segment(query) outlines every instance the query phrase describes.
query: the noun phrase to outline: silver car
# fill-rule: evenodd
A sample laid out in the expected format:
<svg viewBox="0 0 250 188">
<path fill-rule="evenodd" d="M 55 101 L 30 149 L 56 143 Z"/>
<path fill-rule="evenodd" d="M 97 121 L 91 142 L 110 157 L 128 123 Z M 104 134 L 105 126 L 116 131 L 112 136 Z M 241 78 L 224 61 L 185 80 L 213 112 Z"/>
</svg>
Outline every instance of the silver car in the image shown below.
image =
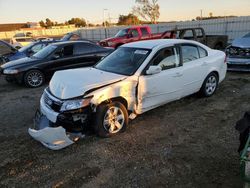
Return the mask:
<svg viewBox="0 0 250 188">
<path fill-rule="evenodd" d="M 228 70 L 231 71 L 239 71 L 250 72 L 250 33 L 247 34 L 241 38 L 235 39 L 230 46 L 226 49 L 227 59 Z"/>
</svg>

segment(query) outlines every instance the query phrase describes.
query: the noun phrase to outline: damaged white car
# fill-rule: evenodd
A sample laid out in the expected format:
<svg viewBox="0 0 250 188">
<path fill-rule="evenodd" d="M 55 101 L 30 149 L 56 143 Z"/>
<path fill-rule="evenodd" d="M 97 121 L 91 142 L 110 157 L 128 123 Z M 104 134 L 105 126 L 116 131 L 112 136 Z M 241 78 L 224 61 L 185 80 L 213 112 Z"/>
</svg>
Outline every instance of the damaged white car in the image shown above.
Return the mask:
<svg viewBox="0 0 250 188">
<path fill-rule="evenodd" d="M 224 52 L 213 50 L 197 42 L 184 40 L 170 39 L 161 39 L 163 40 L 142 41 L 123 45 L 106 57 L 93 67 L 89 68 L 74 69 L 56 72 L 50 82 L 49 87 L 45 89 L 40 101 L 40 112 L 36 117 L 36 126 L 28 130 L 32 137 L 41 142 L 47 147 L 53 149 L 60 149 L 74 143 L 80 136 L 88 126 L 93 127 L 97 134 L 102 137 L 107 137 L 125 131 L 129 118 L 135 118 L 136 116 L 159 106 L 197 92 L 199 92 L 205 96 L 208 97 L 214 94 L 219 83 L 225 78 L 227 68 Z"/>
</svg>

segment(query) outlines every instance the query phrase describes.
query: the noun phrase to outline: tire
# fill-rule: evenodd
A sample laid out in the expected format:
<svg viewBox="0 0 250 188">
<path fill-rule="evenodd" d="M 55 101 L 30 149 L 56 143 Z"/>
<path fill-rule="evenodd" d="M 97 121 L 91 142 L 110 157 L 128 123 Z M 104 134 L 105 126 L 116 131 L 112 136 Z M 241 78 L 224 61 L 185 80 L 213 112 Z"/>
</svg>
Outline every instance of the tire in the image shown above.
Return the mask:
<svg viewBox="0 0 250 188">
<path fill-rule="evenodd" d="M 202 86 L 200 90 L 200 94 L 205 97 L 209 97 L 213 95 L 215 92 L 218 86 L 218 78 L 217 74 L 216 74 L 213 72 L 209 74 L 204 81 Z"/>
<path fill-rule="evenodd" d="M 128 123 L 128 114 L 127 110 L 123 104 L 119 102 L 112 102 L 108 104 L 101 104 L 97 109 L 94 126 L 95 132 L 96 132 L 98 136 L 106 138 L 125 131 L 127 127 Z"/>
<path fill-rule="evenodd" d="M 41 71 L 37 70 L 31 70 L 27 72 L 26 72 L 24 76 L 24 82 L 27 87 L 35 88 L 38 87 L 42 86 L 45 80 L 45 76 L 44 75 Z"/>
</svg>

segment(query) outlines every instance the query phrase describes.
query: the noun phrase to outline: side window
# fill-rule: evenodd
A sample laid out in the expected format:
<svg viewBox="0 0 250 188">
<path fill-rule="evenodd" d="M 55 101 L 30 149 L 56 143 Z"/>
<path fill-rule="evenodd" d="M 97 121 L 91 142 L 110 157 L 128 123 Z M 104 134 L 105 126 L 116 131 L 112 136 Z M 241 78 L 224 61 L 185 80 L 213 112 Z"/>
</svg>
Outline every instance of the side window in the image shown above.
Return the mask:
<svg viewBox="0 0 250 188">
<path fill-rule="evenodd" d="M 182 32 L 181 32 L 180 36 L 181 34 L 180 38 L 189 39 L 194 37 L 193 32 L 192 30 L 185 30 Z"/>
<path fill-rule="evenodd" d="M 35 53 L 39 51 L 45 47 L 45 44 L 36 44 L 38 45 L 34 45 L 31 49 L 31 51 Z"/>
<path fill-rule="evenodd" d="M 129 32 L 132 34 L 132 37 L 138 37 L 139 35 L 137 30 L 135 29 L 133 29 Z"/>
<path fill-rule="evenodd" d="M 80 40 L 80 36 L 76 34 L 73 34 L 69 39 L 69 41 L 75 41 Z"/>
<path fill-rule="evenodd" d="M 142 37 L 143 36 L 145 36 L 149 35 L 147 28 L 141 28 Z"/>
<path fill-rule="evenodd" d="M 74 55 L 78 55 L 85 54 L 97 51 L 98 49 L 98 47 L 88 43 L 85 43 L 81 44 L 76 44 L 74 47 Z"/>
<path fill-rule="evenodd" d="M 200 58 L 202 58 L 208 56 L 208 54 L 206 50 L 201 47 L 198 47 Z"/>
<path fill-rule="evenodd" d="M 64 46 L 62 50 L 62 56 L 65 57 L 72 56 L 73 54 L 73 45 L 67 45 L 69 46 Z"/>
<path fill-rule="evenodd" d="M 162 70 L 170 69 L 171 68 L 178 67 L 180 65 L 180 61 L 179 54 L 177 52 L 176 48 L 172 47 L 171 48 L 167 48 L 160 51 L 158 55 L 154 58 L 152 65 L 156 65 L 161 66 Z"/>
<path fill-rule="evenodd" d="M 182 51 L 183 63 L 186 63 L 194 60 L 199 59 L 199 55 L 198 48 L 196 46 L 190 45 L 182 45 Z"/>
</svg>

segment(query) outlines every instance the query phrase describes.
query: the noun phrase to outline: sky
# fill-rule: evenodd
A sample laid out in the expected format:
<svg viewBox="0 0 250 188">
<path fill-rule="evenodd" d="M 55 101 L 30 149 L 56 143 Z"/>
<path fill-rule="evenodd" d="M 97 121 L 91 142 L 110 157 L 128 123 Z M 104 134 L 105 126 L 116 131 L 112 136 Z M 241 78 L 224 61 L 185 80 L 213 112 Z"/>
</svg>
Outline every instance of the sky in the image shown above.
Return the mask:
<svg viewBox="0 0 250 188">
<path fill-rule="evenodd" d="M 103 14 L 105 19 L 109 17 L 113 19 L 111 20 L 116 22 L 119 15 L 126 15 L 131 12 L 132 7 L 135 5 L 135 0 L 0 0 L 0 23 L 15 23 L 36 22 L 50 18 L 52 21 L 63 22 L 72 18 L 75 17 L 83 18 L 89 22 L 97 24 L 103 22 Z M 230 16 L 228 15 L 245 16 L 250 15 L 250 0 L 158 0 L 160 7 L 160 16 L 159 21 L 181 21 L 190 20 L 200 15 L 201 9 L 204 16 L 208 16 L 211 11 L 214 16 Z"/>
</svg>

